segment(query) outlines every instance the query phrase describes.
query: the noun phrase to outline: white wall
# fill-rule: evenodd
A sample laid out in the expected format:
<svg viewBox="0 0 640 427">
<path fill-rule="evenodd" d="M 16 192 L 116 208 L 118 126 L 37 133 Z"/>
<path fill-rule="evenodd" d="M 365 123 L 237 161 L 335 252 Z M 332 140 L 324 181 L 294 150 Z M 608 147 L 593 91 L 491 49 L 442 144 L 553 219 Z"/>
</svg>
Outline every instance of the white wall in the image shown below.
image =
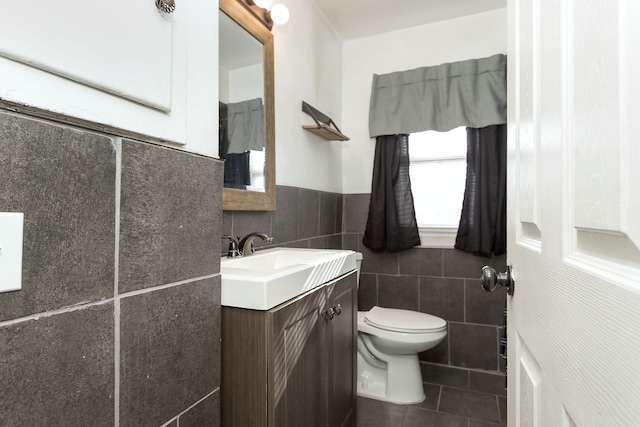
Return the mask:
<svg viewBox="0 0 640 427">
<path fill-rule="evenodd" d="M 259 98 L 264 99 L 264 76 L 262 63 L 255 65 L 236 69 L 229 73 L 229 97 L 228 102 L 239 102 Z"/>
<path fill-rule="evenodd" d="M 457 61 L 490 56 L 497 53 L 506 53 L 507 43 L 507 18 L 506 9 L 497 10 L 370 37 L 346 41 L 343 46 L 342 73 L 343 90 L 342 95 L 342 115 L 343 131 L 352 139 L 343 144 L 342 163 L 342 173 L 343 183 L 341 192 L 345 194 L 370 193 L 371 188 L 371 174 L 375 145 L 375 141 L 369 137 L 368 126 L 368 115 L 372 78 L 373 74 L 380 74 Z"/>
<path fill-rule="evenodd" d="M 287 0 L 277 0 L 287 6 L 290 12 L 290 21 L 282 26 L 274 26 L 275 68 L 276 144 L 276 184 L 286 185 L 324 191 L 342 192 L 341 142 L 327 141 L 302 129 L 302 124 L 313 124 L 313 120 L 301 111 L 301 104 L 303 100 L 334 119 L 342 131 L 349 135 L 350 128 L 341 126 L 342 83 L 342 41 L 326 22 L 313 1 Z"/>
</svg>

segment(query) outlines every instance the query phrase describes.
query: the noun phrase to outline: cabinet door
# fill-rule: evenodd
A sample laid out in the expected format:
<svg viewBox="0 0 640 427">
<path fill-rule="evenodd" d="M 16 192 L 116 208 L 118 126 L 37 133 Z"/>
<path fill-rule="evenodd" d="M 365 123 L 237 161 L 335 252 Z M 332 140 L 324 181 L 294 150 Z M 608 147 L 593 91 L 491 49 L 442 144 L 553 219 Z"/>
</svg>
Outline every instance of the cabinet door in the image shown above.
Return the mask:
<svg viewBox="0 0 640 427">
<path fill-rule="evenodd" d="M 270 397 L 270 407 L 273 411 L 270 415 L 269 425 L 276 427 L 324 427 L 326 423 L 326 387 L 324 361 L 326 356 L 325 343 L 326 325 L 320 311 L 324 305 L 325 293 L 323 287 L 318 290 L 277 308 L 272 313 L 272 336 L 270 340 L 273 344 L 273 362 L 271 366 L 273 373 L 270 377 L 269 390 L 273 393 Z"/>
<path fill-rule="evenodd" d="M 340 314 L 327 321 L 327 340 L 328 402 L 328 426 L 337 427 L 355 426 L 356 418 L 356 363 L 357 315 L 357 283 L 356 274 L 352 273 L 338 281 L 327 286 L 327 302 L 324 310 L 340 307 Z"/>
<path fill-rule="evenodd" d="M 171 86 L 171 70 L 172 20 L 170 15 L 165 19 L 156 9 L 153 1 L 112 0 L 107 4 L 98 0 L 67 0 L 48 2 L 37 0 L 19 0 L 3 11 L 4 19 L 0 31 L 0 55 L 18 62 L 166 111 L 170 110 Z M 137 57 L 144 60 L 131 61 Z"/>
<path fill-rule="evenodd" d="M 269 393 L 268 389 L 269 355 L 268 331 L 270 327 L 266 313 L 261 311 L 244 309 L 233 307 L 223 306 L 221 320 L 222 327 L 221 406 L 221 422 L 223 427 L 249 426 L 256 427 L 267 427 L 268 411 L 267 405 Z"/>
<path fill-rule="evenodd" d="M 0 101 L 8 101 L 10 107 L 103 130 L 117 129 L 128 131 L 135 136 L 140 134 L 164 141 L 185 144 L 188 136 L 209 137 L 211 148 L 193 148 L 203 154 L 217 154 L 216 136 L 217 132 L 217 3 L 204 0 L 178 0 L 173 14 L 160 13 L 153 0 L 138 1 L 114 0 L 107 3 L 97 0 L 61 0 L 57 1 L 21 0 L 7 3 L 0 17 Z"/>
</svg>

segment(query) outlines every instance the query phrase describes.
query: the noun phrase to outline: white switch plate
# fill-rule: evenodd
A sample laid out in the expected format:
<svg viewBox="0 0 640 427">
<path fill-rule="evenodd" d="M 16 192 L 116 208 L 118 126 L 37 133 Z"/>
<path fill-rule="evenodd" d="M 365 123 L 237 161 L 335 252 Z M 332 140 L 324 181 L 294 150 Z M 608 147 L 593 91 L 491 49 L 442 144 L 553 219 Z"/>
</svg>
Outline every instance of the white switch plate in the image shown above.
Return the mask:
<svg viewBox="0 0 640 427">
<path fill-rule="evenodd" d="M 16 291 L 21 289 L 22 281 L 22 263 L 23 241 L 23 213 L 0 213 L 0 292 Z"/>
</svg>

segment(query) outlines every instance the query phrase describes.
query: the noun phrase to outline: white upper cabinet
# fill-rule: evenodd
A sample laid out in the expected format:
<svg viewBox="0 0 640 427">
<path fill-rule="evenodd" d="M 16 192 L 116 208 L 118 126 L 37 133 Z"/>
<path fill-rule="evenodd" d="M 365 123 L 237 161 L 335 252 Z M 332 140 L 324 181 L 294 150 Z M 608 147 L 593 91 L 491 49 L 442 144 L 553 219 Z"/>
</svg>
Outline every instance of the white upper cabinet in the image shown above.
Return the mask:
<svg viewBox="0 0 640 427">
<path fill-rule="evenodd" d="M 51 3 L 38 0 L 20 0 L 3 9 L 0 20 L 0 99 L 23 106 L 32 107 L 59 115 L 120 129 L 171 144 L 179 144 L 183 149 L 217 157 L 217 84 L 218 78 L 217 55 L 217 31 L 218 13 L 217 2 L 202 0 L 176 0 L 175 12 L 168 14 L 158 11 L 154 0 L 112 0 L 106 3 L 98 0 L 59 0 Z"/>
</svg>

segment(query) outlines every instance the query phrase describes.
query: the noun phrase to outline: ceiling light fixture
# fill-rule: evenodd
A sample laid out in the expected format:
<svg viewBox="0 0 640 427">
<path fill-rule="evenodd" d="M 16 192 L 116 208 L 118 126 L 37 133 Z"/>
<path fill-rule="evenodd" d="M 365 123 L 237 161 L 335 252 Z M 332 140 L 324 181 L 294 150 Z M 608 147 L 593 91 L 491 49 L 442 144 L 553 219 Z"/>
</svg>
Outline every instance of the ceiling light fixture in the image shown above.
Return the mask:
<svg viewBox="0 0 640 427">
<path fill-rule="evenodd" d="M 274 23 L 278 25 L 282 25 L 286 23 L 290 16 L 288 8 L 283 4 L 279 3 L 272 6 L 273 0 L 236 0 L 239 2 L 257 18 L 264 25 L 270 30 L 272 29 Z"/>
<path fill-rule="evenodd" d="M 276 4 L 271 8 L 270 13 L 271 18 L 275 24 L 282 25 L 288 21 L 289 17 L 289 12 L 287 7 L 283 4 Z"/>
</svg>

